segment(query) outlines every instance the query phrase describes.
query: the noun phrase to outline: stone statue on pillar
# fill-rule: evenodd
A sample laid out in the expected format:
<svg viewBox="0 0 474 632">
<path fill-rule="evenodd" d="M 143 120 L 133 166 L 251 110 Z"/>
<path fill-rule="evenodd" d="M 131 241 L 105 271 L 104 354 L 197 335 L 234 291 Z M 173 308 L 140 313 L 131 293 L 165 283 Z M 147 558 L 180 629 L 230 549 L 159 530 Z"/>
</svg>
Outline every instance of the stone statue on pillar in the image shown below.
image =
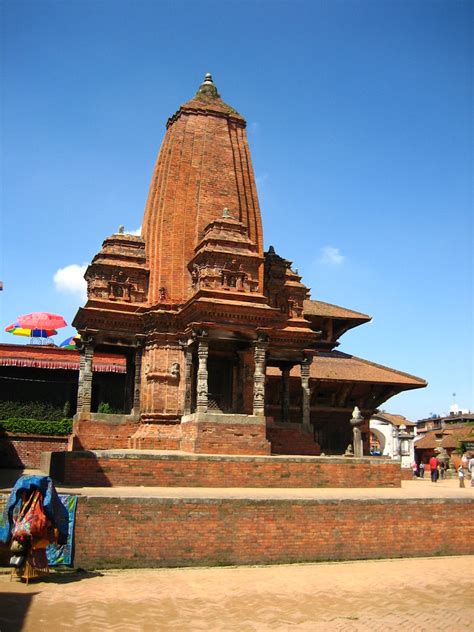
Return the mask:
<svg viewBox="0 0 474 632">
<path fill-rule="evenodd" d="M 364 422 L 364 418 L 361 413 L 358 407 L 355 406 L 352 413 L 352 417 L 350 421 L 353 428 L 353 449 L 354 457 L 360 458 L 363 457 L 363 448 L 362 435 L 360 427 Z"/>
</svg>

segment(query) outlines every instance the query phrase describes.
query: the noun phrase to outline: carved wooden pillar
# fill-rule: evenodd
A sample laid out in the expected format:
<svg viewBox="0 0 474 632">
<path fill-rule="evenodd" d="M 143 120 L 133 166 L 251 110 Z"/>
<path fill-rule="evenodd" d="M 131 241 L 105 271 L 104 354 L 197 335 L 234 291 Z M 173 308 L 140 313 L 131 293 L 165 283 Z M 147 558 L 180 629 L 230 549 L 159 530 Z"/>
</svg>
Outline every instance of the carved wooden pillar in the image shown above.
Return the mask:
<svg viewBox="0 0 474 632">
<path fill-rule="evenodd" d="M 284 366 L 281 370 L 281 422 L 286 423 L 290 421 L 289 415 L 290 401 L 290 374 L 291 366 Z"/>
<path fill-rule="evenodd" d="M 92 340 L 85 340 L 80 351 L 80 357 L 79 380 L 78 391 L 77 412 L 91 412 L 92 387 L 94 346 Z"/>
<path fill-rule="evenodd" d="M 134 377 L 133 400 L 133 409 L 132 411 L 134 415 L 139 415 L 141 406 L 141 383 L 142 361 L 142 346 L 140 345 L 136 347 L 135 356 L 135 370 Z"/>
<path fill-rule="evenodd" d="M 254 358 L 255 362 L 254 383 L 253 410 L 253 415 L 260 416 L 264 416 L 265 412 L 265 380 L 266 350 L 268 344 L 266 341 L 258 340 L 254 344 Z"/>
<path fill-rule="evenodd" d="M 184 415 L 188 415 L 191 413 L 192 399 L 192 376 L 193 356 L 192 351 L 189 347 L 185 347 L 185 383 L 184 402 L 183 411 Z"/>
<path fill-rule="evenodd" d="M 303 426 L 306 430 L 311 431 L 310 406 L 310 370 L 313 359 L 313 356 L 305 356 L 301 364 L 301 375 L 302 397 L 302 422 Z"/>
<path fill-rule="evenodd" d="M 208 374 L 207 365 L 209 345 L 207 338 L 201 337 L 198 343 L 198 360 L 197 385 L 197 404 L 196 411 L 199 413 L 205 413 L 208 409 Z"/>
</svg>

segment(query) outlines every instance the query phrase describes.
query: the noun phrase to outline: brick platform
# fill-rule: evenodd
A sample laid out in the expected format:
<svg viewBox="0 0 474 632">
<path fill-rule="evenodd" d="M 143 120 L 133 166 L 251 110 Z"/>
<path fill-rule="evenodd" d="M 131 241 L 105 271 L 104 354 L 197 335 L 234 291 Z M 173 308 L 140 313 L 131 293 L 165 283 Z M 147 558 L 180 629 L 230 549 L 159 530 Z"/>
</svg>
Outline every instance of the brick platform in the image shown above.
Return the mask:
<svg viewBox="0 0 474 632">
<path fill-rule="evenodd" d="M 136 432 L 139 427 L 139 417 L 131 415 L 90 413 L 81 412 L 75 415 L 73 426 L 73 433 L 70 439 L 70 448 L 88 450 L 95 449 L 118 448 L 129 448 L 129 438 Z"/>
<path fill-rule="evenodd" d="M 474 504 L 471 499 L 386 499 L 334 500 L 193 498 L 139 498 L 79 497 L 75 537 L 75 567 L 91 568 L 281 563 L 328 560 L 343 560 L 474 554 Z M 462 520 L 453 520 L 453 516 L 462 516 Z"/>
<path fill-rule="evenodd" d="M 270 455 L 271 449 L 270 443 L 266 438 L 265 418 L 252 415 L 209 413 L 195 413 L 183 417 L 181 421 L 181 449 L 187 452 L 203 454 L 249 455 Z"/>
<path fill-rule="evenodd" d="M 181 453 L 153 452 L 128 450 L 120 451 L 81 451 L 51 454 L 51 477 L 69 485 L 107 486 L 206 487 L 227 487 L 282 488 L 333 487 L 337 488 L 362 487 L 401 487 L 400 463 L 378 458 L 349 459 L 341 457 L 285 457 L 192 455 Z"/>
</svg>

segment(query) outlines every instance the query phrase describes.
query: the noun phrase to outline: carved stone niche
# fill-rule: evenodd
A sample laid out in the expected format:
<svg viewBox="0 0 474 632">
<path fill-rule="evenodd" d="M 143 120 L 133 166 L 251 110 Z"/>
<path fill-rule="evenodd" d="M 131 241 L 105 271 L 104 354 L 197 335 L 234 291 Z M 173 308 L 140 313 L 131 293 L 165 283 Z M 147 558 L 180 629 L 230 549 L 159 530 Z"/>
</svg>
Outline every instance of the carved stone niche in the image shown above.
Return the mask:
<svg viewBox="0 0 474 632">
<path fill-rule="evenodd" d="M 96 255 L 86 271 L 85 276 L 88 286 L 88 298 L 92 300 L 114 301 L 137 303 L 143 303 L 147 301 L 149 271 L 146 265 L 145 243 L 142 237 L 118 233 L 106 239 L 103 243 L 101 251 Z"/>
<path fill-rule="evenodd" d="M 270 246 L 269 251 L 265 253 L 264 278 L 264 291 L 267 297 L 271 306 L 279 310 L 290 318 L 303 318 L 303 304 L 309 295 L 309 290 L 301 281 L 301 276 L 291 268 L 292 262 L 283 258 L 276 254 L 274 248 Z"/>
<path fill-rule="evenodd" d="M 230 292 L 258 292 L 258 272 L 263 260 L 258 254 L 256 245 L 249 239 L 246 225 L 230 216 L 229 210 L 225 209 L 223 217 L 212 222 L 205 228 L 203 237 L 195 250 L 195 255 L 188 266 L 190 272 L 191 290 L 195 292 L 201 289 L 209 289 L 222 290 Z"/>
</svg>

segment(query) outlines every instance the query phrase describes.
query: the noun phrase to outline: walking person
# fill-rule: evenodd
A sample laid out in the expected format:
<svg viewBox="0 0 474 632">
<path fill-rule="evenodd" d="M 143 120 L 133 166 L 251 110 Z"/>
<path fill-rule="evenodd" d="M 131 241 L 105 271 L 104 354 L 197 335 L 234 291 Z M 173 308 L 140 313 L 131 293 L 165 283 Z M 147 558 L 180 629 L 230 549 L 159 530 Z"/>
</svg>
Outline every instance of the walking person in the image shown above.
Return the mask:
<svg viewBox="0 0 474 632">
<path fill-rule="evenodd" d="M 413 479 L 415 479 L 418 475 L 418 466 L 416 462 L 417 461 L 413 461 L 412 466 Z"/>
<path fill-rule="evenodd" d="M 439 471 L 441 480 L 443 480 L 445 479 L 446 469 L 446 465 L 444 461 L 440 461 L 439 464 Z"/>
<path fill-rule="evenodd" d="M 438 474 L 439 474 L 438 470 L 439 462 L 436 456 L 433 455 L 430 459 L 429 462 L 430 468 L 431 482 L 432 482 L 436 483 L 438 479 Z"/>
<path fill-rule="evenodd" d="M 465 487 L 464 474 L 464 469 L 462 463 L 461 463 L 457 469 L 459 481 L 459 486 L 460 488 L 464 488 Z"/>
<path fill-rule="evenodd" d="M 474 487 L 474 456 L 472 452 L 470 455 L 470 459 L 468 462 L 468 469 L 471 475 L 471 487 Z"/>
<path fill-rule="evenodd" d="M 424 465 L 423 461 L 420 461 L 419 468 L 419 474 L 420 478 L 424 478 L 425 469 L 425 465 Z"/>
</svg>

